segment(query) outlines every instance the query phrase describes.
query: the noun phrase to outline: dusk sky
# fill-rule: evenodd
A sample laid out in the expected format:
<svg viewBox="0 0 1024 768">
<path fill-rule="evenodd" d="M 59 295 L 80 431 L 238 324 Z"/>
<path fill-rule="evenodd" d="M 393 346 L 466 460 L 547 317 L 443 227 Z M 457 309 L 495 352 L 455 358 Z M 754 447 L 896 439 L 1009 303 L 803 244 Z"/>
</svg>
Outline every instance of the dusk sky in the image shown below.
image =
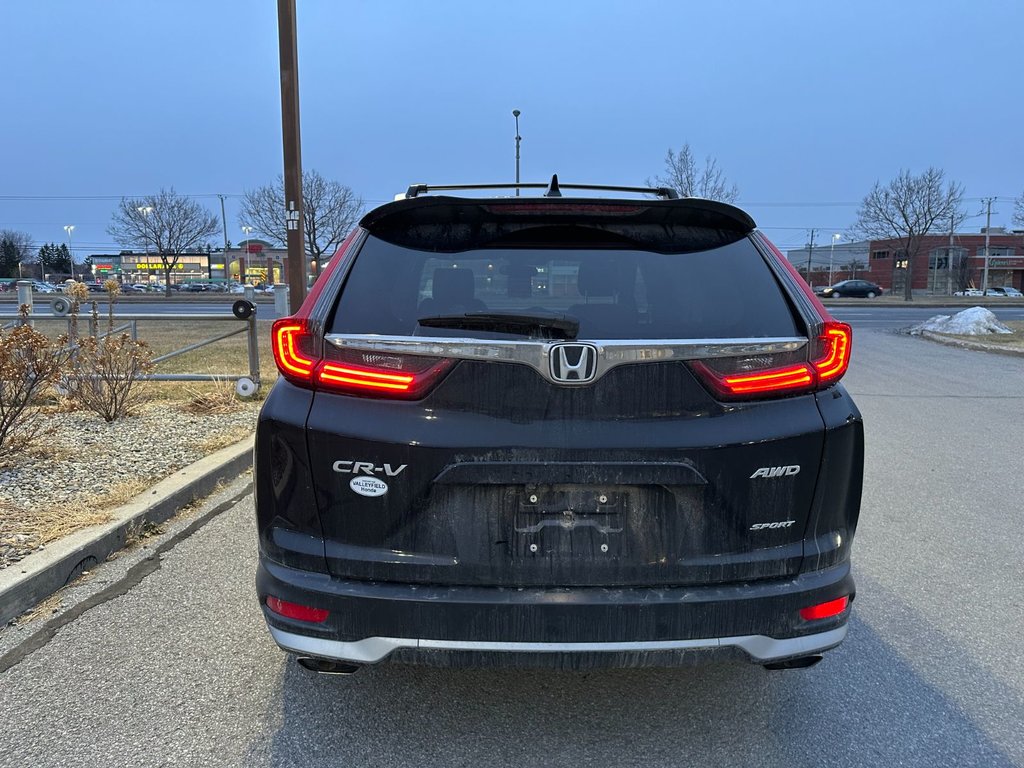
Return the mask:
<svg viewBox="0 0 1024 768">
<path fill-rule="evenodd" d="M 712 154 L 740 189 L 739 202 L 782 247 L 799 246 L 812 226 L 828 235 L 851 226 L 858 202 L 875 181 L 934 165 L 965 185 L 969 213 L 977 213 L 982 196 L 998 196 L 992 225 L 1010 225 L 1014 198 L 1024 192 L 1024 121 L 1019 34 L 1024 25 L 1024 4 L 1018 0 L 803 2 L 542 2 L 299 0 L 298 33 L 303 165 L 352 187 L 372 207 L 415 183 L 511 181 L 514 177 L 513 107 L 521 110 L 523 181 L 543 181 L 556 171 L 562 181 L 637 184 L 662 171 L 666 151 L 689 141 L 698 156 Z M 282 169 L 276 2 L 272 0 L 65 0 L 3 1 L 0 10 L 4 63 L 0 153 L 0 227 L 28 232 L 37 243 L 65 240 L 63 225 L 73 224 L 76 257 L 120 250 L 105 231 L 116 201 L 170 187 L 197 198 L 220 216 L 218 193 L 226 194 L 228 238 L 239 241 L 238 198 L 245 189 L 271 182 Z M 963 229 L 977 229 L 984 220 L 969 219 Z"/>
</svg>

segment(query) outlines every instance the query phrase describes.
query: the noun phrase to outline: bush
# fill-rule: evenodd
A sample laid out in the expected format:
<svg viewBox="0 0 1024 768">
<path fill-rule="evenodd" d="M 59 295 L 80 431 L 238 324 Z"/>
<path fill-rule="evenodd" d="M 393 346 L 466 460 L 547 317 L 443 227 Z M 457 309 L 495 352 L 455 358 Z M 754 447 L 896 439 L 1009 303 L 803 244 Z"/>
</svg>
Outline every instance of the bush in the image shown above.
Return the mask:
<svg viewBox="0 0 1024 768">
<path fill-rule="evenodd" d="M 41 429 L 40 400 L 44 392 L 56 382 L 69 358 L 70 352 L 62 339 L 55 343 L 26 323 L 24 323 L 7 332 L 0 328 L 0 449 L 11 449 L 23 447 L 39 434 Z M 23 318 L 27 315 L 23 309 Z"/>
<path fill-rule="evenodd" d="M 152 362 L 153 353 L 146 342 L 134 339 L 127 332 L 115 337 L 108 329 L 108 335 L 80 337 L 74 356 L 77 385 L 71 393 L 72 397 L 83 406 L 104 418 L 108 422 L 131 415 L 144 398 L 138 377 L 150 373 L 154 366 Z M 93 328 L 97 326 L 97 307 L 94 301 L 92 307 Z"/>
</svg>

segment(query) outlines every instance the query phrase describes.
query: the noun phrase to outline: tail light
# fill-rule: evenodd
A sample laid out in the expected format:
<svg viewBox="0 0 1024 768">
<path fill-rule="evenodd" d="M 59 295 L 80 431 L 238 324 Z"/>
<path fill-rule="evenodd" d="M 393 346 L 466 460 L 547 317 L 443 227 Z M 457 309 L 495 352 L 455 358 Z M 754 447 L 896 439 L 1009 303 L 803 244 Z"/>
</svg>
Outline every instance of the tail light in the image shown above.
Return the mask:
<svg viewBox="0 0 1024 768">
<path fill-rule="evenodd" d="M 844 596 L 833 600 L 800 609 L 800 616 L 805 620 L 818 620 L 832 617 L 840 614 L 845 611 L 849 603 L 849 596 Z"/>
<path fill-rule="evenodd" d="M 284 617 L 312 623 L 323 623 L 328 618 L 329 612 L 324 609 L 320 609 L 289 602 L 273 596 L 267 596 L 266 605 L 270 611 Z"/>
<path fill-rule="evenodd" d="M 303 319 L 285 318 L 275 322 L 272 331 L 272 349 L 278 369 L 285 378 L 298 386 L 355 395 L 401 399 L 419 399 L 438 383 L 455 363 L 450 359 L 343 349 L 327 344 L 321 357 L 314 353 L 313 339 Z"/>
<path fill-rule="evenodd" d="M 727 400 L 739 400 L 792 395 L 823 389 L 838 382 L 846 372 L 850 361 L 852 330 L 848 324 L 830 320 L 824 324 L 821 334 L 810 345 L 811 360 L 806 359 L 806 352 L 717 359 L 689 363 L 692 369 L 717 397 Z"/>
</svg>

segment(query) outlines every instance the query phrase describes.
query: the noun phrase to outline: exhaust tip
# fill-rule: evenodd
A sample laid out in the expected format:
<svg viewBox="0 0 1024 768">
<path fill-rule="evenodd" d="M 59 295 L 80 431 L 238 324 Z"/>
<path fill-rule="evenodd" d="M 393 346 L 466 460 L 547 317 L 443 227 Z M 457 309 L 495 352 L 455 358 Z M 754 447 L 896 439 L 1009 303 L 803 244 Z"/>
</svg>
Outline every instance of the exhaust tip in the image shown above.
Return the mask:
<svg viewBox="0 0 1024 768">
<path fill-rule="evenodd" d="M 357 672 L 361 667 L 360 665 L 339 661 L 304 656 L 297 659 L 298 664 L 308 670 L 319 674 L 334 675 L 351 675 Z"/>
<path fill-rule="evenodd" d="M 768 670 L 782 670 L 803 669 L 812 667 L 820 662 L 823 658 L 822 654 L 814 654 L 781 661 L 765 664 L 764 668 Z"/>
</svg>

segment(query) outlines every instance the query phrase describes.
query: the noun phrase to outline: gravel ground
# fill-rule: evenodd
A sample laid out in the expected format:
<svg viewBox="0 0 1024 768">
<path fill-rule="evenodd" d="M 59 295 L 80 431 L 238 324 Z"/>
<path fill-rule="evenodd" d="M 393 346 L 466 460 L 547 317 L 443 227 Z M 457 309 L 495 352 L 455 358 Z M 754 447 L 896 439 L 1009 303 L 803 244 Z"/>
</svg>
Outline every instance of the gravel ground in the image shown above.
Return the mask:
<svg viewBox="0 0 1024 768">
<path fill-rule="evenodd" d="M 54 432 L 40 439 L 32 450 L 0 458 L 0 570 L 45 546 L 47 535 L 39 519 L 53 516 L 54 509 L 67 508 L 69 519 L 58 526 L 67 534 L 80 515 L 85 523 L 103 506 L 115 506 L 132 493 L 132 484 L 150 484 L 240 438 L 255 427 L 258 404 L 239 404 L 237 410 L 228 413 L 194 414 L 183 411 L 180 404 L 162 402 L 145 405 L 136 416 L 109 424 L 90 412 L 58 413 L 48 417 Z"/>
</svg>

